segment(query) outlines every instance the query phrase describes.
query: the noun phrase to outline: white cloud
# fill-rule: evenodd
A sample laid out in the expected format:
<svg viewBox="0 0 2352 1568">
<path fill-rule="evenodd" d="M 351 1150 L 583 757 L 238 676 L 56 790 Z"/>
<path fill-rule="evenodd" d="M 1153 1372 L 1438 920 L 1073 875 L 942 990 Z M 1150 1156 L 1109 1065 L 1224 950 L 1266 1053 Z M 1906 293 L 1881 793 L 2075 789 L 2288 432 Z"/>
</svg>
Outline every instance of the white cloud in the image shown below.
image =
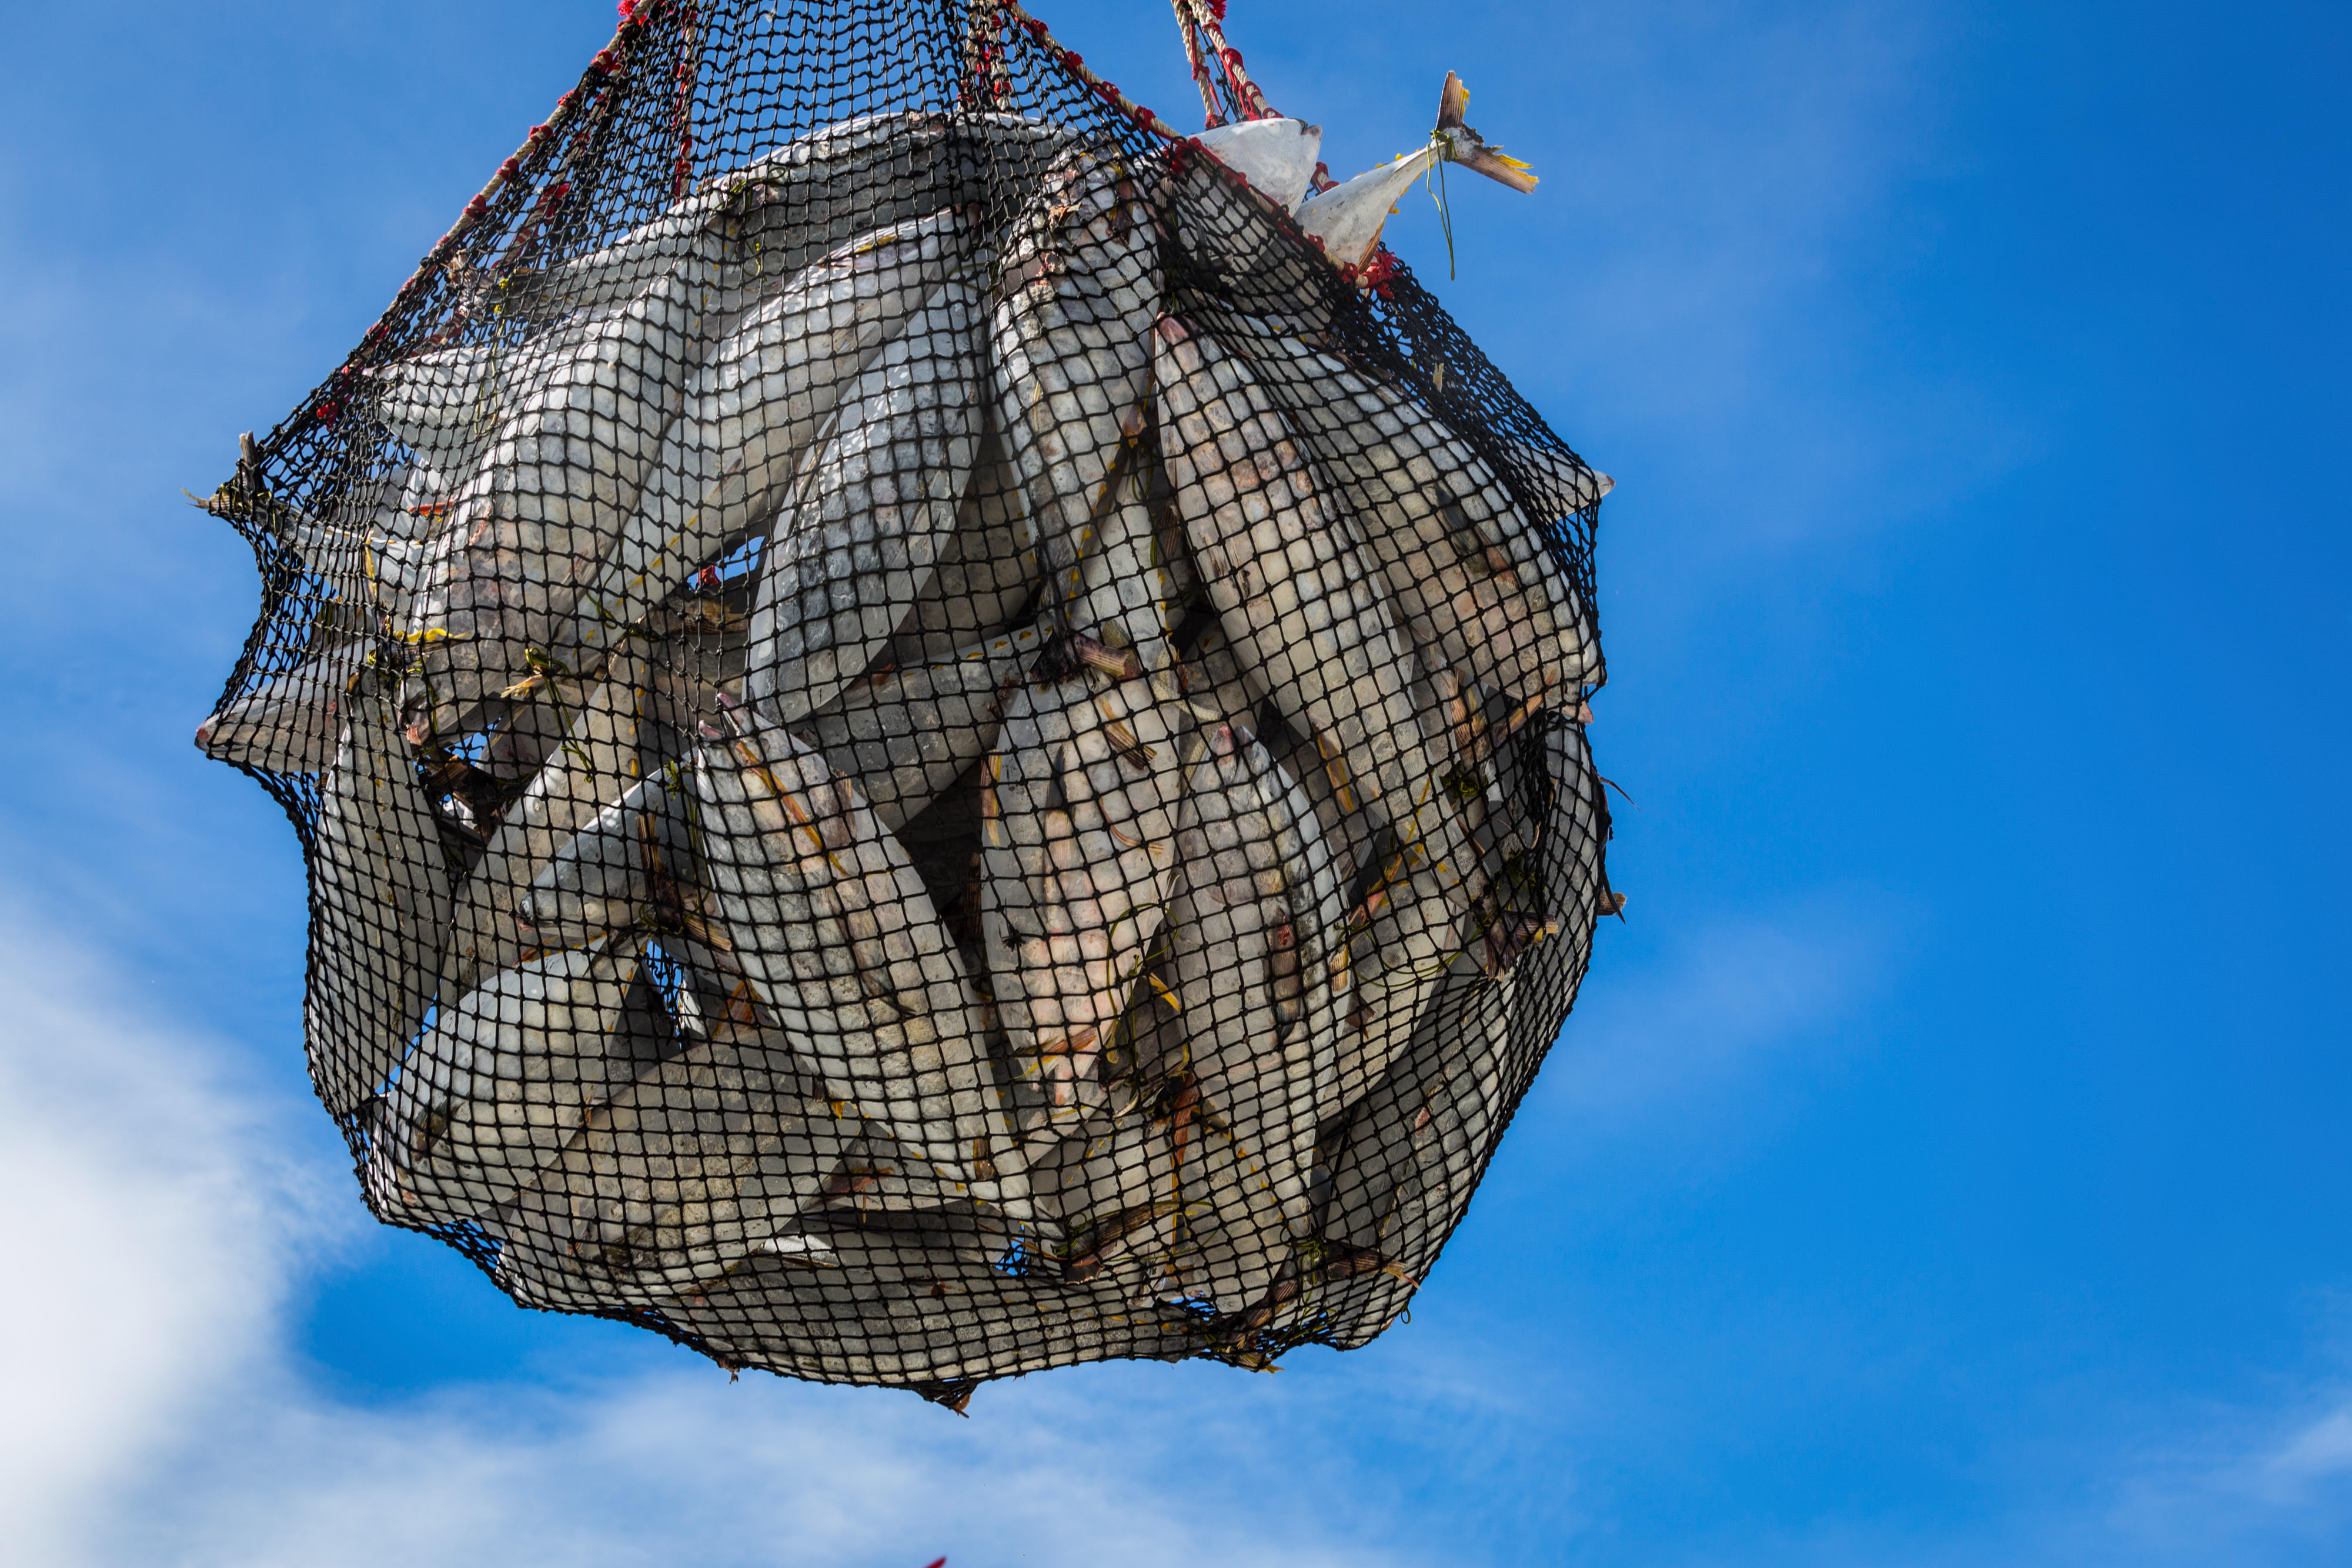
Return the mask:
<svg viewBox="0 0 2352 1568">
<path fill-rule="evenodd" d="M 2329 1410 L 2294 1431 L 2263 1461 L 2263 1469 L 2284 1480 L 2302 1484 L 2352 1471 L 2352 1402 Z"/>
<path fill-rule="evenodd" d="M 1699 922 L 1654 961 L 1628 971 L 1606 953 L 1609 931 L 1602 932 L 1603 957 L 1538 1084 L 1555 1103 L 1585 1119 L 1628 1119 L 1671 1108 L 1679 1117 L 1697 1103 L 1752 1082 L 1776 1061 L 1803 1051 L 1817 1064 L 1824 1036 L 1884 982 L 1901 923 L 1888 910 L 1826 894 L 1799 902 L 1770 915 Z"/>
<path fill-rule="evenodd" d="M 124 977 L 15 930 L 0 933 L 0 1014 L 9 1024 L 0 1052 L 0 1255 L 10 1260 L 11 1288 L 0 1295 L 0 1385 L 7 1387 L 9 1417 L 0 1427 L 0 1513 L 17 1534 L 19 1561 L 70 1561 L 74 1525 L 121 1469 L 172 1440 L 197 1408 L 221 1396 L 262 1351 L 285 1289 L 291 1244 L 319 1228 L 297 1176 L 269 1159 L 266 1121 L 214 1077 L 191 1042 L 121 1015 L 109 1004 Z"/>
</svg>

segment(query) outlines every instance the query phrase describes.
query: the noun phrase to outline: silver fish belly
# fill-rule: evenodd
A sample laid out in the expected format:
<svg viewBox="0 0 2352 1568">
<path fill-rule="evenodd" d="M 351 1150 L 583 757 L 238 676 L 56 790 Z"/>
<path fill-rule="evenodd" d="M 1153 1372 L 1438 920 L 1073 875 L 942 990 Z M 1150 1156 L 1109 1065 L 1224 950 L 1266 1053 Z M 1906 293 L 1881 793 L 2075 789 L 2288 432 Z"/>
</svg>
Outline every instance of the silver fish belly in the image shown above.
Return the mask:
<svg viewBox="0 0 2352 1568">
<path fill-rule="evenodd" d="M 1221 725 L 1188 787 L 1176 841 L 1180 865 L 1170 918 L 1170 965 L 1179 1001 L 1182 1061 L 1156 1063 L 1146 1071 L 1187 1072 L 1199 1098 L 1196 1137 L 1202 1155 L 1181 1173 L 1187 1206 L 1180 1227 L 1201 1258 L 1202 1286 L 1222 1312 L 1240 1312 L 1263 1296 L 1310 1225 L 1308 1196 L 1318 1126 L 1337 1111 L 1339 1025 L 1330 960 L 1342 934 L 1342 869 L 1333 861 L 1304 794 L 1255 739 Z"/>
<path fill-rule="evenodd" d="M 635 1079 L 664 1050 L 664 1040 L 625 1027 L 640 956 L 635 938 L 620 936 L 530 959 L 496 974 L 447 1007 L 408 1060 L 383 1103 L 372 1143 L 367 1181 L 380 1207 L 411 1220 L 449 1222 L 479 1218 L 515 1197 L 565 1145 L 607 1093 Z"/>
<path fill-rule="evenodd" d="M 978 296 L 963 284 L 945 284 L 847 388 L 829 435 L 811 455 L 769 537 L 751 625 L 745 695 L 772 716 L 789 724 L 832 699 L 886 648 L 951 537 L 977 453 L 982 371 L 978 334 Z"/>
<path fill-rule="evenodd" d="M 566 663 L 581 664 L 624 634 L 724 550 L 766 525 L 870 362 L 905 331 L 957 271 L 975 265 L 964 219 L 951 213 L 866 235 L 810 265 L 781 292 L 758 305 L 718 344 L 686 389 L 684 412 L 669 433 L 636 507 L 581 596 L 576 622 L 563 634 Z"/>
<path fill-rule="evenodd" d="M 1158 700 L 1145 679 L 1113 680 L 1087 668 L 1059 681 L 1024 685 L 1012 692 L 982 799 L 983 941 L 995 987 L 998 1011 L 1023 1073 L 1045 1087 L 1048 1120 L 1065 1120 L 1081 1105 L 1079 1084 L 1091 1077 L 1143 969 L 1163 919 L 1175 861 L 1175 821 L 1194 736 L 1181 714 Z"/>
<path fill-rule="evenodd" d="M 528 1304 L 571 1308 L 657 1305 L 739 1268 L 819 1207 L 866 1129 L 853 1109 L 827 1100 L 783 1040 L 773 1032 L 729 1024 L 677 1057 L 656 1065 L 606 1096 L 535 1179 L 487 1222 L 503 1242 L 496 1277 L 502 1287 Z"/>
<path fill-rule="evenodd" d="M 1282 415 L 1240 360 L 1171 318 L 1160 325 L 1155 372 L 1177 506 L 1221 622 L 1236 653 L 1295 729 L 1313 733 L 1342 752 L 1366 809 L 1440 873 L 1460 856 L 1461 831 L 1442 796 L 1411 691 L 1411 646 L 1391 616 L 1385 588 L 1372 573 L 1352 520 L 1325 505 L 1321 482 Z"/>
<path fill-rule="evenodd" d="M 985 1050 L 979 1001 L 953 942 L 907 855 L 849 782 L 791 734 L 746 712 L 736 716 L 732 733 L 698 747 L 695 765 L 699 859 L 714 908 L 730 937 L 730 957 L 754 988 L 761 1021 L 778 1030 L 828 1097 L 847 1103 L 941 1176 L 983 1200 L 1017 1200 L 1019 1174 L 993 1066 Z"/>
<path fill-rule="evenodd" d="M 1342 500 L 1353 514 L 1416 643 L 1490 685 L 1521 697 L 1546 693 L 1567 706 L 1599 670 L 1598 640 L 1589 608 L 1496 472 L 1455 430 L 1398 389 L 1297 340 L 1270 333 L 1252 336 L 1250 345 L 1303 378 L 1283 401 L 1304 428 L 1312 432 Z M 1545 455 L 1546 488 L 1579 506 L 1597 497 L 1597 478 L 1561 455 Z"/>
<path fill-rule="evenodd" d="M 195 744 L 210 757 L 236 764 L 289 773 L 320 771 L 334 759 L 344 727 L 345 706 L 370 650 L 364 641 L 356 638 L 338 643 L 208 716 L 196 730 Z"/>
<path fill-rule="evenodd" d="M 605 808 L 636 785 L 646 772 L 640 742 L 646 684 L 641 661 L 616 657 L 600 679 L 584 687 L 551 680 L 539 693 L 533 707 L 553 707 L 552 721 L 563 733 L 519 799 L 509 805 L 457 897 L 441 990 L 453 998 L 475 988 L 487 975 L 515 966 L 530 943 L 520 926 L 517 904 L 520 895 L 561 847 Z"/>
<path fill-rule="evenodd" d="M 449 869 L 437 828 L 388 699 L 363 688 L 345 701 L 346 726 L 332 765 L 323 778 L 310 864 L 312 923 L 305 1019 L 306 1047 L 314 1084 L 330 1111 L 340 1116 L 355 1112 L 402 1060 L 431 1006 L 453 911 Z"/>
<path fill-rule="evenodd" d="M 413 739 L 459 734 L 473 727 L 485 704 L 529 673 L 529 650 L 550 648 L 571 622 L 574 605 L 621 535 L 680 405 L 693 340 L 693 308 L 683 284 L 666 279 L 602 323 L 576 350 L 551 357 L 498 423 L 495 436 L 455 499 L 448 529 L 437 538 L 402 632 L 416 648 L 415 666 L 404 689 L 404 714 Z"/>
<path fill-rule="evenodd" d="M 998 425 L 1007 458 L 1020 476 L 1027 499 L 1027 546 L 1034 554 L 1040 574 L 1065 584 L 1056 593 L 1070 597 L 1073 574 L 1089 552 L 1105 488 L 1134 443 L 1150 376 L 1149 333 L 1163 292 L 1157 223 L 1126 167 L 1117 160 L 1080 149 L 1055 165 L 1014 226 L 990 304 Z"/>
<path fill-rule="evenodd" d="M 793 727 L 838 771 L 852 777 L 883 827 L 895 832 L 995 747 L 1001 730 L 1003 702 L 1041 650 L 1040 631 L 1031 628 L 976 644 L 951 657 L 866 677 Z"/>
</svg>

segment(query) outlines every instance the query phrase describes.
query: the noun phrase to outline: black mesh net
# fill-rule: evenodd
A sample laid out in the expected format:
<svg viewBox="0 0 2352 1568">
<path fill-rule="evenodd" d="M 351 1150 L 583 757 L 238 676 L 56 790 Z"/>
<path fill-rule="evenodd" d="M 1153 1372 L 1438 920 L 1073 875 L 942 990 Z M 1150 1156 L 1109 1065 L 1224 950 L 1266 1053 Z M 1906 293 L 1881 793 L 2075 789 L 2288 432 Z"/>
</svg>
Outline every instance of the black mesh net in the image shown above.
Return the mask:
<svg viewBox="0 0 2352 1568">
<path fill-rule="evenodd" d="M 1515 393 L 1402 267 L 1307 202 L 1313 133 L 1286 120 L 1178 139 L 1007 5 L 646 2 L 316 395 L 247 455 L 209 504 L 251 541 L 265 581 L 263 613 L 200 745 L 257 776 L 294 818 L 310 868 L 308 1063 L 378 1216 L 459 1247 L 520 1302 L 639 1322 L 735 1366 L 912 1388 L 958 1406 L 978 1381 L 1095 1358 L 1209 1356 L 1260 1366 L 1297 1343 L 1363 1344 L 1400 1313 L 1451 1231 L 1574 998 L 1605 892 L 1606 809 L 1584 742 L 1585 698 L 1601 681 L 1589 547 L 1601 482 Z M 1212 102 L 1258 103 L 1217 37 L 1188 26 Z"/>
</svg>

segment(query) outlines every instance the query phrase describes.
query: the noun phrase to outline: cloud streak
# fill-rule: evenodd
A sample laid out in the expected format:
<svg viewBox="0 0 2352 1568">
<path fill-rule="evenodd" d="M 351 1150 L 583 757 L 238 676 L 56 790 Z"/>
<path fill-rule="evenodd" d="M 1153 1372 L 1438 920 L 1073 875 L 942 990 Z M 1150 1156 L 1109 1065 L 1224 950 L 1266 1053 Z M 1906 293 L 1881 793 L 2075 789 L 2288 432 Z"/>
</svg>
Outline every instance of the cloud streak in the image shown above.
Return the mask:
<svg viewBox="0 0 2352 1568">
<path fill-rule="evenodd" d="M 1700 922 L 1645 964 L 1633 955 L 1613 956 L 1610 968 L 1588 988 L 1540 1083 L 1555 1107 L 1585 1122 L 1645 1124 L 1669 1111 L 1678 1116 L 1769 1074 L 1776 1063 L 1805 1052 L 1815 1066 L 1830 1032 L 1886 983 L 1901 926 L 1869 898 L 1822 894 L 1792 902 L 1780 910 Z"/>
</svg>

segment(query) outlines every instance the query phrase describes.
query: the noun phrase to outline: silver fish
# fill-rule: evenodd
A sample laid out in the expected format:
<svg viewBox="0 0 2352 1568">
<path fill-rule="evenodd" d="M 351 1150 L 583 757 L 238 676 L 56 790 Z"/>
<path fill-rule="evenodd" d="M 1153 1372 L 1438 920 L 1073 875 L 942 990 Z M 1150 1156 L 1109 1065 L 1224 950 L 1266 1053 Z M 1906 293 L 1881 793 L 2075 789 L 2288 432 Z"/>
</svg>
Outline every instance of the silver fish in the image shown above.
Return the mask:
<svg viewBox="0 0 2352 1568">
<path fill-rule="evenodd" d="M 436 823 L 387 698 L 363 685 L 341 705 L 346 725 L 332 764 L 322 779 L 310 870 L 312 924 L 305 1019 L 306 1047 L 314 1084 L 330 1111 L 341 1116 L 357 1110 L 400 1061 L 430 1009 L 453 912 L 449 868 Z"/>
<path fill-rule="evenodd" d="M 941 552 L 929 585 L 918 597 L 895 634 L 887 657 L 895 666 L 908 667 L 954 657 L 959 651 L 1013 630 L 1013 619 L 1037 590 L 1034 555 L 1024 548 L 1021 518 L 1025 504 L 1018 476 L 1003 455 L 1002 443 L 992 420 L 982 434 L 971 480 L 958 511 L 954 536 Z"/>
<path fill-rule="evenodd" d="M 604 1098 L 535 1180 L 488 1222 L 502 1242 L 496 1279 L 527 1304 L 573 1309 L 654 1305 L 721 1277 L 797 1228 L 802 1215 L 819 1208 L 867 1129 L 852 1107 L 826 1100 L 779 1035 L 728 1024 L 679 1056 L 653 1067 Z"/>
<path fill-rule="evenodd" d="M 873 675 L 854 684 L 836 699 L 792 727 L 837 770 L 853 778 L 883 827 L 895 832 L 995 747 L 1001 728 L 1003 701 L 1041 650 L 1042 634 L 1034 627 L 976 644 L 950 658 Z"/>
<path fill-rule="evenodd" d="M 552 750 L 520 797 L 509 806 L 459 894 L 451 928 L 442 993 L 453 998 L 471 989 L 488 975 L 518 965 L 530 943 L 519 925 L 518 898 L 558 850 L 603 810 L 638 784 L 646 772 L 640 740 L 646 685 L 643 663 L 632 657 L 615 657 L 599 680 L 583 686 L 562 679 L 546 682 L 531 707 L 546 709 L 565 737 Z"/>
<path fill-rule="evenodd" d="M 747 710 L 734 716 L 731 733 L 698 747 L 694 768 L 702 874 L 730 941 L 729 956 L 756 989 L 755 1006 L 831 1097 L 849 1103 L 943 1178 L 967 1186 L 982 1200 L 1022 1202 L 1017 1159 L 984 1040 L 979 1000 L 955 946 L 902 846 L 878 822 L 853 784 L 793 736 Z"/>
<path fill-rule="evenodd" d="M 645 778 L 593 818 L 539 870 L 517 906 L 522 925 L 544 944 L 568 946 L 630 926 L 656 895 L 657 882 L 691 880 L 692 830 L 689 786 L 674 764 Z"/>
<path fill-rule="evenodd" d="M 529 652 L 550 649 L 572 620 L 575 603 L 618 540 L 680 407 L 693 337 L 693 308 L 682 283 L 659 282 L 594 328 L 580 347 L 551 355 L 529 375 L 528 389 L 499 412 L 491 442 L 455 498 L 448 529 L 438 536 L 402 632 L 417 651 L 402 701 L 412 740 L 461 733 L 472 727 L 485 704 L 530 674 Z"/>
<path fill-rule="evenodd" d="M 948 213 L 863 235 L 806 267 L 780 293 L 758 305 L 721 341 L 686 389 L 684 413 L 671 430 L 640 501 L 581 597 L 576 622 L 564 632 L 567 662 L 580 664 L 613 643 L 735 541 L 749 538 L 792 493 L 804 463 L 825 436 L 863 371 L 896 340 L 920 324 L 924 308 L 960 270 L 975 266 L 968 226 L 961 214 Z"/>
<path fill-rule="evenodd" d="M 437 470 L 415 462 L 354 486 L 324 522 L 300 516 L 285 528 L 282 536 L 309 569 L 323 580 L 335 599 L 366 612 L 372 626 L 387 615 L 394 624 L 404 623 L 432 554 L 434 538 L 444 528 L 454 506 L 447 479 Z"/>
<path fill-rule="evenodd" d="M 1249 336 L 1248 346 L 1299 379 L 1297 393 L 1283 400 L 1310 434 L 1340 497 L 1354 517 L 1414 641 L 1441 663 L 1519 697 L 1552 692 L 1555 701 L 1569 700 L 1601 667 L 1598 640 L 1590 608 L 1495 470 L 1445 422 L 1392 385 L 1295 340 L 1269 332 Z M 1599 499 L 1599 478 L 1569 455 L 1513 448 L 1571 507 Z"/>
<path fill-rule="evenodd" d="M 994 980 L 999 1014 L 1023 1072 L 1046 1086 L 1050 1115 L 1062 1120 L 1080 1104 L 1078 1084 L 1090 1076 L 1126 1007 L 1164 916 L 1175 855 L 1176 812 L 1196 736 L 1181 712 L 1159 700 L 1146 679 L 1115 680 L 1084 668 L 1060 681 L 1024 685 L 1011 693 L 983 796 L 983 942 Z"/>
<path fill-rule="evenodd" d="M 789 724 L 832 699 L 886 648 L 952 534 L 977 455 L 982 381 L 977 294 L 961 283 L 945 284 L 847 388 L 828 436 L 810 455 L 769 536 L 750 633 L 745 695 L 772 716 Z"/>
<path fill-rule="evenodd" d="M 1306 796 L 1254 737 L 1221 725 L 1187 789 L 1177 837 L 1179 870 L 1169 923 L 1170 964 L 1181 1009 L 1182 1061 L 1156 1067 L 1188 1071 L 1199 1096 L 1201 1158 L 1183 1171 L 1184 1232 L 1213 1264 L 1203 1282 L 1221 1312 L 1239 1312 L 1264 1295 L 1295 1245 L 1309 1234 L 1308 1190 L 1318 1126 L 1338 1111 L 1339 1029 L 1332 960 L 1344 936 L 1342 868 L 1333 861 Z"/>
<path fill-rule="evenodd" d="M 1045 1270 L 1005 1270 L 1014 1254 L 1010 1239 L 989 1228 L 984 1216 L 909 1217 L 887 1225 L 836 1223 L 776 1238 L 770 1250 L 719 1281 L 662 1306 L 662 1320 L 691 1333 L 735 1364 L 765 1366 L 803 1376 L 916 1385 L 939 1398 L 938 1380 L 1007 1376 L 1055 1364 L 1119 1356 L 1180 1357 L 1201 1349 L 1205 1336 L 1191 1314 L 1138 1304 L 1109 1277 L 1076 1286 Z"/>
<path fill-rule="evenodd" d="M 207 755 L 227 762 L 285 773 L 316 773 L 333 761 L 344 729 L 348 698 L 370 652 L 364 640 L 353 639 L 336 643 L 293 669 L 268 681 L 207 717 L 196 729 L 194 744 Z"/>
<path fill-rule="evenodd" d="M 1096 544 L 1096 528 L 1137 449 L 1150 371 L 1149 333 L 1163 295 L 1158 223 L 1129 169 L 1116 158 L 1078 148 L 1056 162 L 1014 225 L 990 303 L 998 422 L 1007 458 L 1021 477 L 1028 506 L 1024 544 L 1058 600 L 1074 600 L 1086 585 L 1076 575 Z"/>
<path fill-rule="evenodd" d="M 1492 978 L 1468 966 L 1455 971 L 1415 1031 L 1411 1049 L 1351 1113 L 1339 1143 L 1318 1229 L 1329 1253 L 1378 1263 L 1326 1301 L 1339 1319 L 1338 1343 L 1352 1346 L 1374 1337 L 1402 1308 L 1461 1217 L 1506 1119 L 1517 1083 L 1509 1051 L 1516 978 Z"/>
<path fill-rule="evenodd" d="M 496 974 L 444 1009 L 384 1096 L 371 1142 L 367 1180 L 379 1208 L 415 1222 L 452 1222 L 480 1218 L 531 1184 L 538 1169 L 556 1158 L 594 1107 L 652 1064 L 666 1049 L 662 1037 L 625 1027 L 640 960 L 636 940 L 624 934 L 532 958 Z"/>
<path fill-rule="evenodd" d="M 1373 576 L 1353 519 L 1325 503 L 1324 486 L 1286 421 L 1243 361 L 1171 317 L 1159 325 L 1156 380 L 1177 506 L 1225 634 L 1295 731 L 1311 732 L 1343 754 L 1364 805 L 1426 864 L 1447 871 L 1460 858 L 1461 831 L 1441 792 L 1411 691 L 1411 645 L 1391 619 L 1384 585 Z"/>
</svg>

